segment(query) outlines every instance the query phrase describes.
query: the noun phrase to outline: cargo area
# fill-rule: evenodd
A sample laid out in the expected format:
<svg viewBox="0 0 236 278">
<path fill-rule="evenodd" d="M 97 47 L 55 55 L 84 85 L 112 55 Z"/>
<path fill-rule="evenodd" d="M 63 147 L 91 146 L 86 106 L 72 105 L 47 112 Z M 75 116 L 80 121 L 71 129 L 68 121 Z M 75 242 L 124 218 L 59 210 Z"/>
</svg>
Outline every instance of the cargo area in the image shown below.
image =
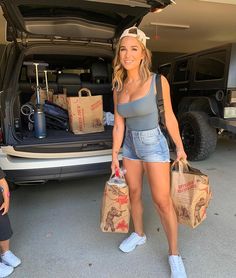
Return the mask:
<svg viewBox="0 0 236 278">
<path fill-rule="evenodd" d="M 111 59 L 108 54 L 103 57 L 89 56 L 85 53 L 77 56 L 78 50 L 70 52 L 69 48 L 63 52 L 71 54 L 36 54 L 26 55 L 21 66 L 17 92 L 14 99 L 12 107 L 13 121 L 13 132 L 16 142 L 14 145 L 15 150 L 19 150 L 35 152 L 66 152 L 110 149 L 112 142 L 112 132 L 114 116 L 113 98 L 111 82 L 112 74 Z M 104 131 L 80 134 L 76 134 L 72 131 L 70 123 L 70 116 L 68 112 L 67 101 L 67 97 L 74 98 L 78 98 L 78 91 L 85 88 L 89 89 L 92 96 L 102 96 L 102 101 L 103 121 Z M 37 103 L 37 86 L 35 65 L 32 63 L 38 63 L 38 74 L 40 103 L 46 117 L 46 138 L 37 138 L 35 135 L 34 111 Z M 56 115 L 51 115 L 51 110 L 56 111 Z M 83 91 L 81 96 L 86 96 Z M 61 104 L 61 96 L 63 96 L 63 100 Z M 45 64 L 48 66 L 40 66 Z M 49 114 L 46 113 L 49 109 Z"/>
</svg>

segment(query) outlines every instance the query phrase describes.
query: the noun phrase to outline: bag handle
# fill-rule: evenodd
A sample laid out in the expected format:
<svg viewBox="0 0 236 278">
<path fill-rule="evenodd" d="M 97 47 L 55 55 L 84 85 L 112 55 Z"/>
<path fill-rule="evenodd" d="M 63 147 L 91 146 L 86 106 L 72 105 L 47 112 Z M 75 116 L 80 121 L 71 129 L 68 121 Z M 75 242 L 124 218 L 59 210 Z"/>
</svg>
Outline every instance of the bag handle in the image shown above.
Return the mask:
<svg viewBox="0 0 236 278">
<path fill-rule="evenodd" d="M 193 174 L 206 176 L 206 174 L 202 173 L 199 169 L 193 168 L 187 160 L 184 160 L 182 159 L 178 161 L 174 161 L 171 166 L 171 170 L 178 170 L 180 172 L 189 173 Z"/>
<path fill-rule="evenodd" d="M 67 95 L 67 88 L 63 88 L 63 95 Z"/>
<path fill-rule="evenodd" d="M 182 160 L 176 161 L 176 160 L 172 163 L 171 168 L 171 170 L 175 169 L 176 170 L 178 169 L 179 172 L 189 172 L 191 168 L 191 167 L 188 161 L 186 160 L 180 159 Z"/>
<path fill-rule="evenodd" d="M 120 180 L 120 178 L 124 179 L 125 178 L 124 174 L 125 176 L 126 170 L 124 170 L 121 168 L 118 169 L 118 167 L 115 171 L 115 173 L 111 173 L 109 180 L 114 177 L 119 178 Z"/>
<path fill-rule="evenodd" d="M 81 88 L 78 92 L 79 97 L 82 97 L 82 92 L 88 93 L 87 94 L 87 96 L 92 96 L 91 93 L 91 91 L 87 88 Z"/>
<path fill-rule="evenodd" d="M 158 114 L 158 123 L 168 142 L 168 147 L 169 145 L 170 150 L 175 150 L 175 145 L 172 138 L 169 134 L 168 130 L 166 126 L 165 113 L 163 95 L 163 91 L 161 79 L 162 75 L 158 73 L 156 73 L 156 81 L 155 79 L 156 87 L 156 99 Z"/>
</svg>

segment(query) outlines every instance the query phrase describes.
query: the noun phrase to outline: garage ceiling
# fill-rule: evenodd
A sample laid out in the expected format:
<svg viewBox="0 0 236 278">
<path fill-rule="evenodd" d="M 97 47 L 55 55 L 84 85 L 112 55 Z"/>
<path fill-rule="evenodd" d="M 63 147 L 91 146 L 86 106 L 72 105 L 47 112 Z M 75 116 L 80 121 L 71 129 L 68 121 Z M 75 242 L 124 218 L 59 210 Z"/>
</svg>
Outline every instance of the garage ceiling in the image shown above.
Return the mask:
<svg viewBox="0 0 236 278">
<path fill-rule="evenodd" d="M 236 42 L 236 34 L 235 30 L 236 26 L 236 0 L 175 0 L 176 5 L 173 4 L 164 9 L 162 12 L 145 16 L 140 26 L 151 39 L 148 42 L 148 46 L 152 51 L 173 52 L 192 52 L 203 49 L 224 44 L 230 42 Z M 1 13 L 0 16 L 0 42 L 5 44 L 5 22 Z"/>
</svg>

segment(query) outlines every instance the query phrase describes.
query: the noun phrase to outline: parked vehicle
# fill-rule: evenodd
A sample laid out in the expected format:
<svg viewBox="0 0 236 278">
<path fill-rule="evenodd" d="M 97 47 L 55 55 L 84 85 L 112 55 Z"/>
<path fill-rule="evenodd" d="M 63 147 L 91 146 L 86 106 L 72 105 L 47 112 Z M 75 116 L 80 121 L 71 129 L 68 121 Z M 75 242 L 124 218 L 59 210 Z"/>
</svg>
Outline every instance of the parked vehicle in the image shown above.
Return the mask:
<svg viewBox="0 0 236 278">
<path fill-rule="evenodd" d="M 32 100 L 36 85 L 34 68 L 30 64 L 39 62 L 39 82 L 41 87 L 45 87 L 44 72 L 46 68 L 48 75 L 48 86 L 57 93 L 61 93 L 63 89 L 67 89 L 68 95 L 75 96 L 82 87 L 89 88 L 93 95 L 103 95 L 103 111 L 113 113 L 113 100 L 111 84 L 112 72 L 111 62 L 113 57 L 113 50 L 116 39 L 124 29 L 140 23 L 144 15 L 159 8 L 163 8 L 171 3 L 171 0 L 161 0 L 145 1 L 141 0 L 129 1 L 122 0 L 118 1 L 93 1 L 89 0 L 71 1 L 54 0 L 50 1 L 27 1 L 1 0 L 0 3 L 7 22 L 7 39 L 10 43 L 6 47 L 1 61 L 0 72 L 0 100 L 1 106 L 0 127 L 0 165 L 5 172 L 9 181 L 20 184 L 36 182 L 43 182 L 54 179 L 61 179 L 106 173 L 110 170 L 112 141 L 112 126 L 106 125 L 104 132 L 76 135 L 66 129 L 61 129 L 58 122 L 58 126 L 51 124 L 51 128 L 47 127 L 46 137 L 42 136 L 35 137 L 32 125 L 22 112 L 22 106 Z M 23 111 L 30 110 L 30 105 L 23 107 Z M 47 68 L 40 66 L 44 64 L 48 64 Z"/>
<path fill-rule="evenodd" d="M 159 71 L 166 76 L 170 83 L 173 108 L 178 118 L 182 138 L 189 160 L 202 160 L 208 157 L 215 149 L 217 142 L 217 134 L 224 132 L 231 135 L 235 136 L 236 132 L 236 44 L 228 44 L 222 46 L 175 58 L 172 62 L 160 66 Z"/>
</svg>

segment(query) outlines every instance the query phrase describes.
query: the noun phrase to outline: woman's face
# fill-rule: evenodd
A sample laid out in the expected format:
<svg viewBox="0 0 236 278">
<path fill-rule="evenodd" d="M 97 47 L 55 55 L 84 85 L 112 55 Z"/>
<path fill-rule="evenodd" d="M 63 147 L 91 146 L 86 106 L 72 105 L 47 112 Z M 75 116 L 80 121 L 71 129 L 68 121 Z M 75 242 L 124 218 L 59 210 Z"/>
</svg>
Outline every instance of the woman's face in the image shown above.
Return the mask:
<svg viewBox="0 0 236 278">
<path fill-rule="evenodd" d="M 138 68 L 139 68 L 141 60 L 144 58 L 143 50 L 140 43 L 136 38 L 132 37 L 124 37 L 121 41 L 120 45 L 120 49 L 119 54 L 120 61 L 123 67 L 127 70 L 132 70 Z"/>
</svg>

